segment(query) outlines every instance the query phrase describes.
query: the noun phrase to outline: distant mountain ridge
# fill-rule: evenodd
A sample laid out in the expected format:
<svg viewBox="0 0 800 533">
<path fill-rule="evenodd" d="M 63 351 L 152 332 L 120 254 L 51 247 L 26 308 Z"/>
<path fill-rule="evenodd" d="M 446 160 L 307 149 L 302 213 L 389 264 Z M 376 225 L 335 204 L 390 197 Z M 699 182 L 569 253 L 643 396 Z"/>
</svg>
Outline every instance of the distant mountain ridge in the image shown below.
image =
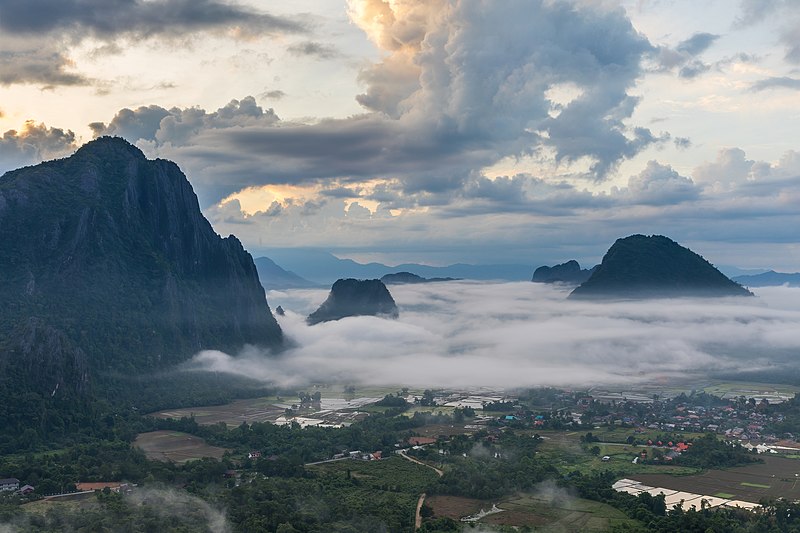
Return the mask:
<svg viewBox="0 0 800 533">
<path fill-rule="evenodd" d="M 341 279 L 334 283 L 328 296 L 324 303 L 307 318 L 307 324 L 312 325 L 322 322 L 331 321 L 353 316 L 381 316 L 391 318 L 397 318 L 399 314 L 397 305 L 383 282 L 376 279 L 369 280 Z"/>
<path fill-rule="evenodd" d="M 581 269 L 580 264 L 575 260 L 571 260 L 564 263 L 552 267 L 544 266 L 537 268 L 532 277 L 531 281 L 542 283 L 556 283 L 558 282 L 572 284 L 580 284 L 586 281 L 599 267 L 599 264 L 590 269 Z"/>
<path fill-rule="evenodd" d="M 260 281 L 266 290 L 276 290 L 302 288 L 312 288 L 320 286 L 320 285 L 305 279 L 290 271 L 284 269 L 269 258 L 263 256 L 255 259 L 255 263 Z"/>
<path fill-rule="evenodd" d="M 387 285 L 392 284 L 412 284 L 431 283 L 449 281 L 456 281 L 456 278 L 425 278 L 409 272 L 398 272 L 384 275 L 381 279 L 382 282 Z"/>
<path fill-rule="evenodd" d="M 781 273 L 770 270 L 768 272 L 756 275 L 746 275 L 734 277 L 733 280 L 747 287 L 763 287 L 789 285 L 790 286 L 800 286 L 800 273 Z"/>
<path fill-rule="evenodd" d="M 570 298 L 580 299 L 595 298 L 638 298 L 684 296 L 753 296 L 749 291 L 728 278 L 702 257 L 668 238 L 660 235 L 647 236 L 633 235 L 616 241 L 604 256 L 601 264 L 588 280 L 572 291 Z"/>
<path fill-rule="evenodd" d="M 364 264 L 348 259 L 341 259 L 328 252 L 315 249 L 288 249 L 284 248 L 265 251 L 265 255 L 285 269 L 313 282 L 324 284 L 329 284 L 339 279 L 353 278 L 358 279 L 378 279 L 388 274 L 404 271 L 426 278 L 448 278 L 486 280 L 529 281 L 532 265 L 520 264 L 474 265 L 468 264 L 456 264 L 440 267 L 411 263 L 389 266 L 376 262 Z"/>
<path fill-rule="evenodd" d="M 180 364 L 199 350 L 213 348 L 234 352 L 247 343 L 273 348 L 283 346 L 283 335 L 268 306 L 252 257 L 234 236 L 220 238 L 202 214 L 192 187 L 177 165 L 165 160 L 147 160 L 141 151 L 120 138 L 103 137 L 84 145 L 71 157 L 9 172 L 0 178 L 0 318 L 0 386 L 57 395 L 79 393 L 106 374 L 133 376 Z"/>
</svg>

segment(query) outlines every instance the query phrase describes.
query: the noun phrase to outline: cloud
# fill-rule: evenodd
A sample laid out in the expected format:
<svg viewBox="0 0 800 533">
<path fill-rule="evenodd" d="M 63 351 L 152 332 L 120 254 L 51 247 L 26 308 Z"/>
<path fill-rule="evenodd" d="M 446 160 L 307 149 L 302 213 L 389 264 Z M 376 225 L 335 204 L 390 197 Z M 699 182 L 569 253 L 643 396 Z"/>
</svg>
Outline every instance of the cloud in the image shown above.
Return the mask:
<svg viewBox="0 0 800 533">
<path fill-rule="evenodd" d="M 758 81 L 752 84 L 750 88 L 751 91 L 757 92 L 769 89 L 780 88 L 800 90 L 800 79 L 788 77 L 770 77 Z"/>
<path fill-rule="evenodd" d="M 77 149 L 76 136 L 72 131 L 48 127 L 44 124 L 37 124 L 32 121 L 27 121 L 21 131 L 13 130 L 6 131 L 0 139 L 0 174 L 20 167 L 38 163 L 44 159 L 51 159 L 65 156 Z"/>
<path fill-rule="evenodd" d="M 212 0 L 8 0 L 0 3 L 0 85 L 23 84 L 41 84 L 46 87 L 88 85 L 100 83 L 76 71 L 67 51 L 90 38 L 103 42 L 97 49 L 98 53 L 119 53 L 122 49 L 117 42 L 122 39 L 132 41 L 154 38 L 174 40 L 202 32 L 225 32 L 230 37 L 249 37 L 257 35 L 295 34 L 308 32 L 303 22 L 291 18 L 274 16 L 239 4 Z"/>
<path fill-rule="evenodd" d="M 229 372 L 284 385 L 299 385 L 311 382 L 333 382 L 420 386 L 488 386 L 507 387 L 635 382 L 664 378 L 706 377 L 714 373 L 791 365 L 800 342 L 800 311 L 797 289 L 776 288 L 759 291 L 760 298 L 705 300 L 688 299 L 641 302 L 578 303 L 566 299 L 566 289 L 530 283 L 486 284 L 466 282 L 451 282 L 418 286 L 398 286 L 390 289 L 401 310 L 399 321 L 360 316 L 307 327 L 303 318 L 325 298 L 325 290 L 270 292 L 270 302 L 288 311 L 280 320 L 283 330 L 297 342 L 297 348 L 279 357 L 266 357 L 253 349 L 234 357 L 220 352 L 202 352 L 193 358 L 193 367 L 218 372 Z"/>
<path fill-rule="evenodd" d="M 738 147 L 719 150 L 716 161 L 702 164 L 694 171 L 694 177 L 702 182 L 712 182 L 730 184 L 740 184 L 749 180 L 754 180 L 769 173 L 770 165 L 765 162 L 757 162 L 753 160 L 748 160 L 744 151 Z"/>
<path fill-rule="evenodd" d="M 86 36 L 109 39 L 124 35 L 147 37 L 155 35 L 165 35 L 172 37 L 200 30 L 246 28 L 263 33 L 295 33 L 305 31 L 304 25 L 295 20 L 271 15 L 237 4 L 210 0 L 6 0 L 0 4 L 0 30 L 7 34 L 18 35 L 64 34 L 79 38 Z"/>
<path fill-rule="evenodd" d="M 304 123 L 288 123 L 274 119 L 224 125 L 214 118 L 178 135 L 167 128 L 173 116 L 188 116 L 203 110 L 171 109 L 150 139 L 140 138 L 140 147 L 148 154 L 180 161 L 192 176 L 203 205 L 214 203 L 245 187 L 279 183 L 292 184 L 334 180 L 355 182 L 367 179 L 392 179 L 408 193 L 443 195 L 461 190 L 470 175 L 504 158 L 534 154 L 596 180 L 603 180 L 622 161 L 670 136 L 627 124 L 640 100 L 629 94 L 642 74 L 641 59 L 654 50 L 645 37 L 638 33 L 622 10 L 584 3 L 515 0 L 502 3 L 461 3 L 412 1 L 389 3 L 373 0 L 354 0 L 348 3 L 350 16 L 379 49 L 381 60 L 364 68 L 359 78 L 367 90 L 356 98 L 368 112 L 342 119 L 318 119 Z M 328 55 L 331 49 L 311 40 L 289 47 L 296 54 Z"/>
<path fill-rule="evenodd" d="M 40 84 L 47 88 L 58 86 L 80 86 L 92 84 L 92 80 L 74 71 L 72 62 L 62 53 L 46 47 L 36 48 L 13 48 L 5 47 L 0 50 L 0 85 L 29 84 Z"/>
<path fill-rule="evenodd" d="M 760 22 L 783 6 L 786 0 L 740 0 L 740 8 L 741 12 L 736 20 L 735 25 L 739 27 L 746 27 Z"/>
<path fill-rule="evenodd" d="M 778 42 L 785 47 L 785 61 L 794 64 L 800 64 L 800 4 L 795 0 L 742 0 L 740 5 L 741 13 L 737 18 L 734 27 L 743 28 L 757 24 L 769 19 L 779 22 Z"/>
<path fill-rule="evenodd" d="M 291 54 L 297 56 L 313 56 L 322 59 L 331 59 L 339 56 L 339 52 L 331 45 L 321 43 L 312 41 L 306 41 L 289 46 L 286 50 Z"/>
<path fill-rule="evenodd" d="M 678 44 L 676 51 L 680 53 L 685 53 L 691 56 L 696 56 L 704 52 L 719 39 L 719 35 L 707 33 L 695 33 L 694 35 Z"/>
<path fill-rule="evenodd" d="M 662 165 L 655 161 L 649 161 L 645 169 L 639 174 L 629 178 L 627 192 L 632 200 L 638 203 L 650 205 L 668 205 L 698 199 L 700 192 L 691 179 L 680 175 L 668 165 Z"/>
<path fill-rule="evenodd" d="M 712 70 L 723 71 L 730 66 L 736 64 L 753 63 L 759 60 L 756 56 L 742 52 L 731 55 L 709 63 L 700 58 L 721 36 L 703 32 L 694 34 L 690 37 L 678 43 L 675 47 L 665 46 L 659 46 L 654 55 L 655 67 L 651 69 L 657 72 L 672 72 L 677 71 L 678 76 L 683 79 L 690 80 Z"/>
<path fill-rule="evenodd" d="M 259 95 L 260 98 L 278 100 L 283 98 L 287 96 L 285 92 L 281 90 L 277 89 L 269 90 L 264 92 Z"/>
</svg>

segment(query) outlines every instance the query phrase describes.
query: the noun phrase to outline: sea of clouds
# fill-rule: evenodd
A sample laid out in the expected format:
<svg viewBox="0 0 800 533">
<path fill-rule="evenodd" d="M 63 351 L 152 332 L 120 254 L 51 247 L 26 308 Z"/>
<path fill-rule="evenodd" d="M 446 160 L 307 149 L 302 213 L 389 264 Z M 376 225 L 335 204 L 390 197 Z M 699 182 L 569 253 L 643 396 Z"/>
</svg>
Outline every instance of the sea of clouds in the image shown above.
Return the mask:
<svg viewBox="0 0 800 533">
<path fill-rule="evenodd" d="M 279 356 L 251 347 L 236 355 L 204 350 L 192 359 L 190 368 L 242 375 L 283 386 L 300 386 L 311 382 L 430 387 L 515 387 L 634 383 L 643 381 L 699 378 L 708 375 L 778 369 L 792 364 L 800 353 L 800 288 L 777 287 L 757 289 L 755 298 L 663 299 L 640 301 L 591 302 L 567 300 L 568 288 L 544 284 L 458 281 L 388 287 L 400 308 L 399 320 L 357 316 L 308 327 L 304 319 L 327 297 L 327 290 L 271 291 L 268 296 L 273 309 L 279 304 L 287 311 L 278 321 L 294 346 Z"/>
</svg>

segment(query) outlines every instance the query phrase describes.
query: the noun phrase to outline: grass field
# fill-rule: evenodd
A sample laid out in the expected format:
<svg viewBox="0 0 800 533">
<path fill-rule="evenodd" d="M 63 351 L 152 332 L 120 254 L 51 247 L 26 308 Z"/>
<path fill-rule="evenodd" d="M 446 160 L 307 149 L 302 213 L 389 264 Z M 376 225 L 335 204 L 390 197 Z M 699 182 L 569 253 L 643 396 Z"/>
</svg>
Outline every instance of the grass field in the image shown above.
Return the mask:
<svg viewBox="0 0 800 533">
<path fill-rule="evenodd" d="M 94 509 L 100 507 L 96 497 L 92 494 L 90 498 L 67 500 L 60 499 L 58 500 L 49 500 L 43 499 L 24 504 L 21 508 L 28 513 L 38 514 L 42 515 L 53 510 L 59 510 L 75 512 L 76 511 Z M 0 531 L 6 531 L 1 529 Z"/>
<path fill-rule="evenodd" d="M 480 509 L 489 510 L 494 503 L 505 512 L 490 515 L 480 520 L 481 524 L 500 526 L 534 527 L 539 531 L 589 531 L 607 531 L 612 527 L 624 524 L 636 524 L 620 511 L 602 503 L 571 497 L 564 491 L 548 488 L 536 493 L 524 494 L 495 501 L 487 501 L 451 496 L 430 496 L 425 503 L 432 508 L 435 517 L 448 517 L 456 520 L 477 513 Z"/>
<path fill-rule="evenodd" d="M 423 493 L 431 483 L 436 481 L 438 477 L 432 469 L 406 460 L 400 457 L 394 456 L 387 459 L 376 461 L 366 461 L 346 460 L 319 464 L 307 467 L 311 471 L 331 473 L 345 473 L 349 471 L 350 475 L 358 479 L 364 484 L 380 490 L 401 491 L 413 493 Z"/>
<path fill-rule="evenodd" d="M 600 449 L 600 453 L 596 456 L 584 450 L 581 446 L 580 438 L 585 432 L 575 432 L 569 433 L 543 431 L 539 433 L 544 439 L 539 449 L 539 455 L 550 460 L 553 465 L 565 474 L 576 470 L 586 473 L 611 469 L 626 475 L 649 473 L 658 474 L 687 475 L 696 474 L 701 471 L 695 468 L 667 465 L 637 464 L 632 463 L 633 458 L 641 452 L 650 449 L 646 447 L 619 444 L 593 443 L 590 447 L 597 445 Z M 611 459 L 604 463 L 601 458 L 607 454 Z"/>
<path fill-rule="evenodd" d="M 154 431 L 139 434 L 133 444 L 144 452 L 148 459 L 181 463 L 205 457 L 220 459 L 226 451 L 225 449 L 209 445 L 201 438 L 186 433 L 171 431 Z"/>
</svg>

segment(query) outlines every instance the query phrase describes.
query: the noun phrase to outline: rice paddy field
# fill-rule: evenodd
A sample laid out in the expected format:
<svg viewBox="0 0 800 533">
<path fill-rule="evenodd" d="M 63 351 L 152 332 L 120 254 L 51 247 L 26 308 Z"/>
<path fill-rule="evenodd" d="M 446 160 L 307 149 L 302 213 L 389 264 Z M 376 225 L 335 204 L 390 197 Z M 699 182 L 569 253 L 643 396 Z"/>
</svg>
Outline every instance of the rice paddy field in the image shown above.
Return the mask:
<svg viewBox="0 0 800 533">
<path fill-rule="evenodd" d="M 140 433 L 132 444 L 144 452 L 148 459 L 181 463 L 206 457 L 221 459 L 226 449 L 209 445 L 204 439 L 183 432 L 167 431 L 166 430 Z"/>
<path fill-rule="evenodd" d="M 659 474 L 639 474 L 632 477 L 646 485 L 713 496 L 720 498 L 735 499 L 756 503 L 765 498 L 772 499 L 781 497 L 794 500 L 800 499 L 800 461 L 781 457 L 763 457 L 764 464 L 755 464 L 723 470 L 710 470 L 701 474 L 684 476 L 675 476 Z"/>
</svg>

